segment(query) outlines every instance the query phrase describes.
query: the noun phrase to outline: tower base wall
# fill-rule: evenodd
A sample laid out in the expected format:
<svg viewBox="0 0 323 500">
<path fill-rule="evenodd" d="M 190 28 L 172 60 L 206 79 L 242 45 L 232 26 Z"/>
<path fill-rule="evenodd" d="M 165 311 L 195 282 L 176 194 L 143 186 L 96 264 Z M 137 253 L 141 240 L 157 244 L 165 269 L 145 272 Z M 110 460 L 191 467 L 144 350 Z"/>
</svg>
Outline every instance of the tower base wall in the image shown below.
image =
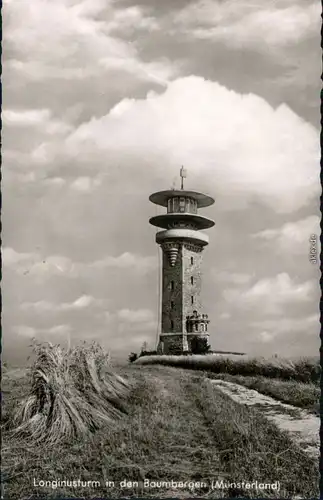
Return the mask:
<svg viewBox="0 0 323 500">
<path fill-rule="evenodd" d="M 192 340 L 196 337 L 203 338 L 207 339 L 209 345 L 209 333 L 202 333 L 174 334 L 170 333 L 168 334 L 161 335 L 159 341 L 157 349 L 158 354 L 178 355 L 182 354 L 186 352 L 191 352 L 192 348 Z"/>
<path fill-rule="evenodd" d="M 158 354 L 172 354 L 174 355 L 181 354 L 188 351 L 188 345 L 187 336 L 182 334 L 176 334 L 170 333 L 165 335 L 161 335 L 160 338 L 157 350 Z"/>
</svg>

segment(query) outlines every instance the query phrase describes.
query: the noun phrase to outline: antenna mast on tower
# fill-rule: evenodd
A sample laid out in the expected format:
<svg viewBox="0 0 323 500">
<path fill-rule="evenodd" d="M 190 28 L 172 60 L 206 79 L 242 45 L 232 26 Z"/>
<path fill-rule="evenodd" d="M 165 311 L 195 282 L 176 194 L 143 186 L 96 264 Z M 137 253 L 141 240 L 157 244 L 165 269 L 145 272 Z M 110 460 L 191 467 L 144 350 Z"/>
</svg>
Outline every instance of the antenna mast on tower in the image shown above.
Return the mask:
<svg viewBox="0 0 323 500">
<path fill-rule="evenodd" d="M 181 190 L 185 189 L 184 188 L 184 178 L 188 177 L 187 176 L 187 173 L 186 168 L 185 170 L 183 166 L 182 166 L 180 170 L 181 184 Z"/>
</svg>

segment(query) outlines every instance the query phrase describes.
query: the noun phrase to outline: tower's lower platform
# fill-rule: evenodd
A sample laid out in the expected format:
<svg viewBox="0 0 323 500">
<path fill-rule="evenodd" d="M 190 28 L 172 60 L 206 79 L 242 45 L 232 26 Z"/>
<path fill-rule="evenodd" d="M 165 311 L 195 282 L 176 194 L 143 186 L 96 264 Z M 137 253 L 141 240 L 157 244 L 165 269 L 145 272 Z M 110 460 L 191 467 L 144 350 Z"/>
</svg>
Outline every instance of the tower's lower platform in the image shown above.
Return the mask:
<svg viewBox="0 0 323 500">
<path fill-rule="evenodd" d="M 171 332 L 169 333 L 162 333 L 159 338 L 159 341 L 157 349 L 158 354 L 181 354 L 187 352 L 191 352 L 191 341 L 193 337 L 205 338 L 209 341 L 209 333 L 177 333 Z"/>
</svg>

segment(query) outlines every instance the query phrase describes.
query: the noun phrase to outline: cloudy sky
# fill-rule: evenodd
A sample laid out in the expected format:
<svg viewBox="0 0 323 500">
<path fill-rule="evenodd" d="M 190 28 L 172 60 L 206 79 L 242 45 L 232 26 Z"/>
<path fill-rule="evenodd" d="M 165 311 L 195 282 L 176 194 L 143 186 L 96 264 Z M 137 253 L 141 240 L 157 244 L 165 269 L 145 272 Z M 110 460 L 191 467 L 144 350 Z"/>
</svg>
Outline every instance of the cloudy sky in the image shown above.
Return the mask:
<svg viewBox="0 0 323 500">
<path fill-rule="evenodd" d="M 217 225 L 208 231 L 211 243 L 204 253 L 203 300 L 211 321 L 211 347 L 259 354 L 316 355 L 319 347 L 319 267 L 309 262 L 310 234 L 319 234 L 319 177 L 320 5 L 312 0 L 138 0 L 4 0 L 3 83 L 3 304 L 4 358 L 17 364 L 26 358 L 31 338 L 62 343 L 96 339 L 117 357 L 126 357 L 130 351 L 138 351 L 145 340 L 154 349 L 157 332 L 159 252 L 155 243 L 155 229 L 147 223 L 150 216 L 163 212 L 147 200 L 151 192 L 171 188 L 182 164 L 188 169 L 187 188 L 205 191 L 216 199 L 215 204 L 202 212 L 215 220 Z"/>
</svg>

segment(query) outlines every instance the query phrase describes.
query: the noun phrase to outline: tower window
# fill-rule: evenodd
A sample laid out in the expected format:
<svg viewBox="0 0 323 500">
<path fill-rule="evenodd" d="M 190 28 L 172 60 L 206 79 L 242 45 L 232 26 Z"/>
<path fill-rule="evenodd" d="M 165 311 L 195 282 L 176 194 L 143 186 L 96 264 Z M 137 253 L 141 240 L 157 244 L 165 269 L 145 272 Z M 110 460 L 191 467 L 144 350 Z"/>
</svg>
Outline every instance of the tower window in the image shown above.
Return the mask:
<svg viewBox="0 0 323 500">
<path fill-rule="evenodd" d="M 192 294 L 191 299 L 191 304 L 194 304 L 194 297 Z"/>
<path fill-rule="evenodd" d="M 174 306 L 174 301 L 171 301 L 171 309 L 175 309 L 174 308 L 175 304 Z"/>
<path fill-rule="evenodd" d="M 180 197 L 179 206 L 179 211 L 181 212 L 185 212 L 185 199 L 184 197 Z"/>
<path fill-rule="evenodd" d="M 173 212 L 178 212 L 179 199 L 178 197 L 174 197 L 173 200 Z"/>
<path fill-rule="evenodd" d="M 191 283 L 193 286 L 194 282 L 194 278 L 195 277 L 191 276 Z"/>
<path fill-rule="evenodd" d="M 171 284 L 171 290 L 174 290 L 174 281 L 172 280 L 170 284 Z"/>
<path fill-rule="evenodd" d="M 193 257 L 191 257 L 191 265 L 193 265 L 194 261 Z"/>
<path fill-rule="evenodd" d="M 174 321 L 172 320 L 170 321 L 171 325 L 171 330 L 175 329 L 174 328 Z"/>
</svg>

